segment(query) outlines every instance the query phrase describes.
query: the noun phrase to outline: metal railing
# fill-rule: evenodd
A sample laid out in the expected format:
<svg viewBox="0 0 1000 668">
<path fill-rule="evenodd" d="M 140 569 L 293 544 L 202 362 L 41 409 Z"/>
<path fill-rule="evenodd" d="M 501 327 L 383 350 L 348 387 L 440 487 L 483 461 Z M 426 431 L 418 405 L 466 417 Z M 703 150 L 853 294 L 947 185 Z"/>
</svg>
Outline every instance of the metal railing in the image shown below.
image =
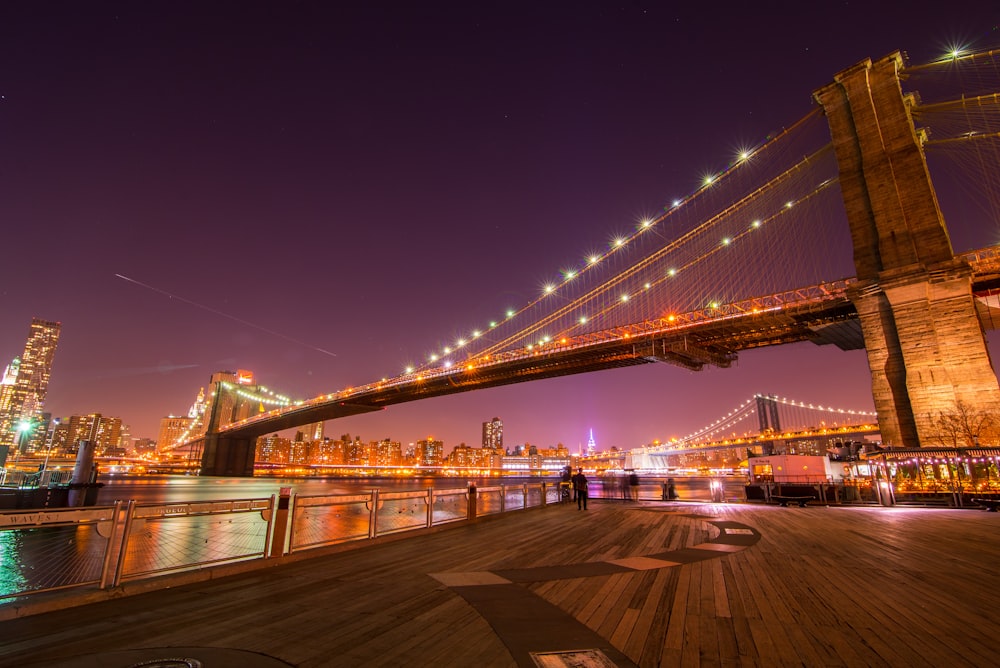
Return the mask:
<svg viewBox="0 0 1000 668">
<path fill-rule="evenodd" d="M 232 563 L 281 557 L 310 549 L 471 520 L 481 517 L 560 502 L 558 484 L 539 483 L 395 492 L 373 491 L 355 495 L 295 496 L 288 487 L 272 497 L 235 500 L 153 504 L 117 501 L 113 506 L 35 510 L 0 511 L 0 605 L 17 597 L 70 588 L 112 589 L 125 582 Z"/>
</svg>

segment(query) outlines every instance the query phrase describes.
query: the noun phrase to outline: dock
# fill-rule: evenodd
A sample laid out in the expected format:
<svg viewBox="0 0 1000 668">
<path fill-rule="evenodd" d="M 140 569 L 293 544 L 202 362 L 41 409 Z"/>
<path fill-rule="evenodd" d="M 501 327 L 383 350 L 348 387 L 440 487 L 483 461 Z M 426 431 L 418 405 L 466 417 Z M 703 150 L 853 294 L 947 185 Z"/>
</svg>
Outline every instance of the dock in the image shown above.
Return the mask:
<svg viewBox="0 0 1000 668">
<path fill-rule="evenodd" d="M 182 666 L 257 668 L 345 666 L 620 666 L 994 666 L 1000 663 L 1000 623 L 995 619 L 1000 582 L 1000 514 L 964 509 L 760 505 L 747 503 L 629 502 L 593 499 L 585 512 L 570 504 L 557 504 L 466 524 L 413 533 L 393 539 L 346 545 L 302 558 L 257 566 L 198 581 L 163 582 L 131 596 L 112 592 L 101 599 L 77 591 L 56 592 L 16 601 L 19 615 L 0 615 L 0 666 L 60 668 Z"/>
</svg>

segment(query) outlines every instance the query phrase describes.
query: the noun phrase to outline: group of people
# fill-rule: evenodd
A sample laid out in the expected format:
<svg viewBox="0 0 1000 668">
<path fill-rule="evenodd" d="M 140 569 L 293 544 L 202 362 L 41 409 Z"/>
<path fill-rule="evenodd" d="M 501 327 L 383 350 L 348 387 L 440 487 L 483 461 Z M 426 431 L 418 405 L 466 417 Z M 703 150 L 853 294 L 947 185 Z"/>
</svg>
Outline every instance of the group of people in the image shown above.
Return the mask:
<svg viewBox="0 0 1000 668">
<path fill-rule="evenodd" d="M 571 487 L 573 491 L 573 496 L 578 505 L 578 510 L 586 510 L 589 493 L 588 488 L 588 481 L 582 468 L 578 468 L 576 474 L 570 475 L 572 469 L 565 467 L 563 474 L 563 482 Z M 626 500 L 638 501 L 640 481 L 637 473 L 631 469 L 627 478 L 627 486 L 622 484 L 622 498 Z"/>
</svg>

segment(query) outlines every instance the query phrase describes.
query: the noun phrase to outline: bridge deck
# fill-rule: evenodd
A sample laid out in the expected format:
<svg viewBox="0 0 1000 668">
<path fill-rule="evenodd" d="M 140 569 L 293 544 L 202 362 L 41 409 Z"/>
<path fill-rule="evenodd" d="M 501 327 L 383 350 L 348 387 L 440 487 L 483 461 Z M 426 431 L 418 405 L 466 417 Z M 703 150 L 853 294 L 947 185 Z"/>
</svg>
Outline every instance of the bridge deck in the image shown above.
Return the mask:
<svg viewBox="0 0 1000 668">
<path fill-rule="evenodd" d="M 999 624 L 992 613 L 1000 587 L 1000 526 L 997 514 L 971 510 L 782 507 L 739 504 L 594 502 L 586 513 L 571 506 L 556 506 L 323 555 L 225 577 L 0 622 L 0 664 L 26 666 L 127 666 L 157 658 L 189 656 L 211 666 L 354 666 L 366 665 L 532 666 L 531 652 L 599 649 L 618 665 L 818 665 L 871 666 L 996 665 Z M 231 656 L 237 649 L 255 653 Z"/>
</svg>

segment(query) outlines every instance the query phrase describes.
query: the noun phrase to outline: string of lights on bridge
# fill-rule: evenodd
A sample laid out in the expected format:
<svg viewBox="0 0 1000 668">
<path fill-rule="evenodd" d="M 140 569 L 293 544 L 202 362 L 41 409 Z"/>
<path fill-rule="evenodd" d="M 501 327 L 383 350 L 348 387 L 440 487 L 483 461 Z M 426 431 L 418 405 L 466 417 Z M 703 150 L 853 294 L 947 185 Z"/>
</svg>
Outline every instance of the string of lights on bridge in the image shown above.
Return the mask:
<svg viewBox="0 0 1000 668">
<path fill-rule="evenodd" d="M 658 216 L 641 220 L 631 234 L 612 239 L 607 250 L 602 253 L 593 253 L 586 257 L 582 265 L 576 268 L 560 270 L 561 280 L 543 285 L 540 295 L 519 309 L 507 309 L 502 320 L 489 321 L 487 329 L 472 329 L 468 336 L 459 338 L 451 345 L 429 355 L 426 362 L 418 367 L 423 370 L 441 361 L 447 369 L 453 364 L 445 358 L 527 311 L 597 266 L 616 253 L 626 248 L 639 237 L 664 222 L 675 212 L 701 195 L 721 181 L 818 112 L 815 110 L 794 125 L 754 147 L 742 147 L 725 169 L 701 176 L 701 186 L 687 196 L 675 200 Z M 658 284 L 675 277 L 681 272 L 723 249 L 732 245 L 745 236 L 773 221 L 795 206 L 796 201 L 786 201 L 779 210 L 770 215 L 753 218 L 742 233 L 722 237 L 715 246 L 678 267 L 669 268 L 658 280 L 644 282 L 638 292 L 650 289 Z M 613 308 L 629 302 L 637 293 L 623 292 L 614 303 L 595 313 L 578 317 L 578 324 L 583 325 L 590 319 L 605 314 Z M 526 328 L 489 347 L 484 353 L 491 353 L 516 339 L 533 327 L 537 330 L 540 325 L 528 324 Z M 563 334 L 553 336 L 541 335 L 536 344 L 527 344 L 528 349 L 549 343 Z M 772 181 L 779 181 L 814 157 L 809 156 L 800 163 Z M 804 197 L 810 197 L 833 183 L 834 179 L 825 181 L 813 192 Z M 613 279 L 616 283 L 636 271 L 634 267 Z M 682 242 L 683 238 L 670 243 L 656 255 L 661 254 Z M 415 373 L 418 366 L 412 365 L 405 368 L 405 374 Z M 719 217 L 714 216 L 698 227 L 708 226 Z M 652 258 L 647 258 L 636 266 L 645 266 Z M 719 304 L 713 301 L 710 308 L 718 308 Z M 563 313 L 570 308 L 565 306 L 557 313 Z"/>
<path fill-rule="evenodd" d="M 689 195 L 673 200 L 659 216 L 640 220 L 629 235 L 613 237 L 606 251 L 589 254 L 578 267 L 559 269 L 560 279 L 542 286 L 539 296 L 518 309 L 509 308 L 501 319 L 490 321 L 486 327 L 466 329 L 468 333 L 429 355 L 423 364 L 406 366 L 404 374 L 412 374 L 418 369 L 427 369 L 439 363 L 448 369 L 455 363 L 445 359 L 537 305 L 543 300 L 558 293 L 569 284 L 628 246 L 642 235 L 667 221 L 672 214 L 693 201 L 772 145 L 819 110 L 816 109 L 793 126 L 755 145 L 741 147 L 724 169 L 702 175 L 699 186 Z M 715 246 L 681 266 L 670 268 L 665 275 L 654 282 L 645 281 L 636 292 L 622 292 L 616 301 L 593 313 L 579 316 L 577 322 L 581 326 L 617 307 L 627 303 L 638 294 L 676 276 L 684 269 L 731 245 L 794 206 L 798 202 L 786 201 L 782 210 L 774 213 L 770 218 L 758 217 L 749 222 L 748 226 L 741 234 L 722 237 Z M 953 46 L 939 59 L 925 65 L 919 65 L 908 69 L 917 69 L 975 58 L 978 54 L 968 51 L 965 47 Z M 490 354 L 515 340 L 539 330 L 545 324 L 529 323 L 523 329 L 492 345 L 483 353 Z M 563 332 L 553 335 L 540 334 L 537 343 L 526 344 L 528 349 L 550 343 L 567 334 Z M 808 197 L 836 182 L 836 178 L 825 181 Z M 564 306 L 556 313 L 565 314 L 570 307 Z M 708 307 L 718 308 L 719 304 L 713 301 Z M 616 284 L 622 280 L 620 276 L 615 279 Z M 554 320 L 556 316 L 548 316 L 549 321 Z"/>
<path fill-rule="evenodd" d="M 824 413 L 870 419 L 876 418 L 878 414 L 874 412 L 853 410 L 813 404 L 786 398 L 756 394 L 722 417 L 712 423 L 696 430 L 679 440 L 683 442 L 689 442 L 709 439 L 714 435 L 730 429 L 735 425 L 756 415 L 752 409 L 761 397 L 777 403 L 801 409 Z"/>
</svg>

